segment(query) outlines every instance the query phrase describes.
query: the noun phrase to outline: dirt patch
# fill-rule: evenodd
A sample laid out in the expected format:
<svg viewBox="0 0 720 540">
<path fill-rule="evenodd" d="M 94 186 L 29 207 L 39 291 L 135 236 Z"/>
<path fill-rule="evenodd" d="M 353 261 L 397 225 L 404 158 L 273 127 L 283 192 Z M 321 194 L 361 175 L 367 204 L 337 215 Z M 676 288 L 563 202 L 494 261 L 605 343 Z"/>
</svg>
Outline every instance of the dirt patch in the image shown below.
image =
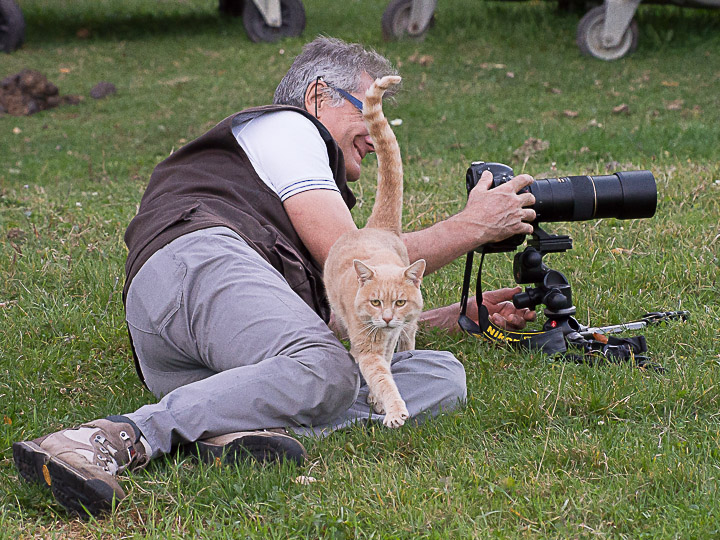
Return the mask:
<svg viewBox="0 0 720 540">
<path fill-rule="evenodd" d="M 75 105 L 81 102 L 84 97 L 77 95 L 69 95 L 61 96 L 56 85 L 49 81 L 43 74 L 36 70 L 24 69 L 18 73 L 7 77 L 0 82 L 0 115 L 5 114 L 16 116 L 27 116 L 43 110 L 66 104 Z"/>
</svg>

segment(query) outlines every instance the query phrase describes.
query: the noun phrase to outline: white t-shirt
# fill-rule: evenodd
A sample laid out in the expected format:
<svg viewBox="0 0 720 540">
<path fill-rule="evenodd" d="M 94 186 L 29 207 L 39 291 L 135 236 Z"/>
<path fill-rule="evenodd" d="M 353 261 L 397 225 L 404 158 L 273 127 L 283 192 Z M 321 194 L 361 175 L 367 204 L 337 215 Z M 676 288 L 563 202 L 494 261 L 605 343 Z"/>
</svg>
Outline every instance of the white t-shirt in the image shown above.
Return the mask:
<svg viewBox="0 0 720 540">
<path fill-rule="evenodd" d="M 291 196 L 301 192 L 316 189 L 327 189 L 339 192 L 329 165 L 329 159 L 326 145 L 314 124 L 302 115 L 296 112 L 285 110 L 268 112 L 243 123 L 233 126 L 232 131 L 239 144 L 246 153 L 259 177 L 284 201 Z"/>
</svg>

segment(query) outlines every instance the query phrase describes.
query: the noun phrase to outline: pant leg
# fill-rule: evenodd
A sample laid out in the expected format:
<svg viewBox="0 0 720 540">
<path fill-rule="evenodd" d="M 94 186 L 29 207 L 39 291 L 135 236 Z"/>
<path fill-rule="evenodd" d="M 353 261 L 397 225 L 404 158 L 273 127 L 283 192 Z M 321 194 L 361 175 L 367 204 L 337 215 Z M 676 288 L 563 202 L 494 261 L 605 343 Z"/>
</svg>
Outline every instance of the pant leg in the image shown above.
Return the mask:
<svg viewBox="0 0 720 540">
<path fill-rule="evenodd" d="M 412 421 L 421 422 L 429 417 L 454 410 L 465 402 L 467 395 L 465 371 L 463 365 L 448 351 L 414 350 L 397 353 L 393 356 L 391 371 L 400 393 L 405 402 Z M 335 430 L 347 427 L 357 422 L 365 422 L 369 421 L 381 422 L 385 417 L 374 412 L 367 403 L 368 387 L 363 379 L 356 401 L 347 411 L 327 424 L 310 427 L 297 427 L 292 430 L 299 435 L 325 436 Z"/>
<path fill-rule="evenodd" d="M 152 256 L 133 280 L 127 298 L 127 318 L 136 351 L 148 386 L 162 400 L 126 415 L 138 425 L 153 449 L 153 456 L 168 452 L 176 444 L 236 431 L 278 427 L 323 425 L 345 412 L 355 400 L 359 386 L 359 372 L 351 356 L 316 313 L 291 290 L 282 276 L 238 236 L 228 229 L 216 228 L 189 234 L 176 240 Z"/>
</svg>

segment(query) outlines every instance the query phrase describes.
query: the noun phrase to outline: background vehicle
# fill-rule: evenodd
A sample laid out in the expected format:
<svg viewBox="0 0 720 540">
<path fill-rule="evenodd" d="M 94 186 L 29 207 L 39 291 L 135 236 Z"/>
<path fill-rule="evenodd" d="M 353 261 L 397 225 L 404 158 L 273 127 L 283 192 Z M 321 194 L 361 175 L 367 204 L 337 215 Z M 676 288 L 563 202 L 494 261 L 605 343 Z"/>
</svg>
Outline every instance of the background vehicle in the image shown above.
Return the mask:
<svg viewBox="0 0 720 540">
<path fill-rule="evenodd" d="M 580 20 L 577 28 L 576 41 L 581 53 L 605 60 L 616 60 L 632 52 L 637 48 L 639 35 L 638 26 L 633 16 L 642 0 L 605 0 L 603 4 L 589 10 Z M 382 28 L 385 39 L 421 38 L 432 25 L 437 0 L 391 0 L 382 16 Z M 720 8 L 720 0 L 656 0 L 650 3 L 670 3 L 684 7 Z M 567 7 L 570 0 L 559 0 L 561 7 Z"/>
<path fill-rule="evenodd" d="M 244 27 L 250 39 L 254 42 L 271 42 L 282 38 L 299 36 L 305 27 L 306 21 L 304 7 L 301 0 L 219 0 L 219 9 L 221 13 L 242 17 Z M 0 0 L 0 50 L 9 53 L 20 47 L 24 41 L 25 27 L 24 19 L 20 8 L 14 0 Z"/>
</svg>

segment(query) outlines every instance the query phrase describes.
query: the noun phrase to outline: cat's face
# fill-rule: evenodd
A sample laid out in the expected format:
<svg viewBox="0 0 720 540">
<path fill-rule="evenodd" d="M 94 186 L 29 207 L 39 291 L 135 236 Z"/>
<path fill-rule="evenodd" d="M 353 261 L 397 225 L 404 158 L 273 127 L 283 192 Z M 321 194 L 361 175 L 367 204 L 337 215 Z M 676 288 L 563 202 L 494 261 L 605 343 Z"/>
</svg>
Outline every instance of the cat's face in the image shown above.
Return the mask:
<svg viewBox="0 0 720 540">
<path fill-rule="evenodd" d="M 386 328 L 390 329 L 399 328 L 417 319 L 422 311 L 423 303 L 420 287 L 425 264 L 422 259 L 409 267 L 387 266 L 369 267 L 357 261 L 356 268 L 360 285 L 355 300 L 356 313 L 364 323 L 380 329 Z M 360 269 L 357 263 L 361 265 Z"/>
</svg>

